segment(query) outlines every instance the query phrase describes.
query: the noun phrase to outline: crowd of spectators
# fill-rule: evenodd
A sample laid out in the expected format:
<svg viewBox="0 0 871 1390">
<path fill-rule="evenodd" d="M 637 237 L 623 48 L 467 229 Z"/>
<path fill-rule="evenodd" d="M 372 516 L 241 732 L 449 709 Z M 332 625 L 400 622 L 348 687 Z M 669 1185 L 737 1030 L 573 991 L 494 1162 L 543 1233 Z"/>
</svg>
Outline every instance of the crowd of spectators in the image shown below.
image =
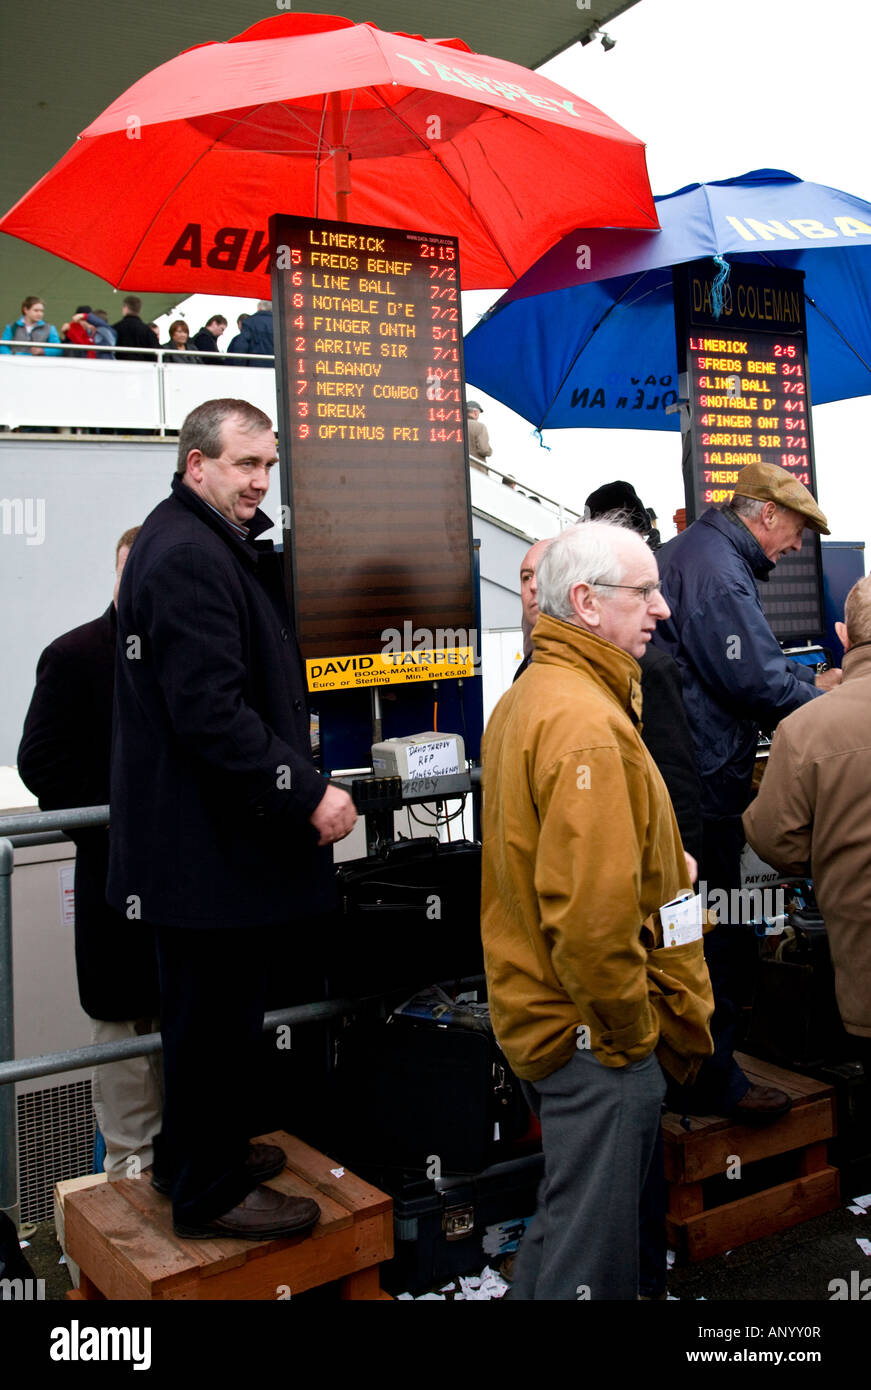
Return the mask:
<svg viewBox="0 0 871 1390">
<path fill-rule="evenodd" d="M 233 360 L 219 350 L 219 340 L 227 328 L 227 319 L 220 313 L 213 313 L 194 336 L 183 319 L 177 319 L 170 326 L 168 340 L 161 344 L 156 323 L 145 323 L 141 317 L 142 299 L 134 295 L 126 295 L 122 304 L 122 317 L 110 326 L 108 311 L 81 304 L 59 330 L 45 319 L 45 303 L 39 296 L 29 295 L 22 301 L 20 318 L 5 324 L 0 343 L 0 353 L 92 359 L 113 359 L 116 355 L 111 349 L 118 347 L 128 350 L 116 356 L 133 361 L 159 361 L 157 350 L 164 350 L 163 361 L 175 364 L 272 366 L 264 357 L 271 357 L 274 351 L 273 322 L 271 301 L 259 301 L 256 314 L 241 314 L 237 321 L 237 333 L 230 342 L 228 354 L 257 354 L 262 360 L 248 361 L 244 355 Z"/>
</svg>

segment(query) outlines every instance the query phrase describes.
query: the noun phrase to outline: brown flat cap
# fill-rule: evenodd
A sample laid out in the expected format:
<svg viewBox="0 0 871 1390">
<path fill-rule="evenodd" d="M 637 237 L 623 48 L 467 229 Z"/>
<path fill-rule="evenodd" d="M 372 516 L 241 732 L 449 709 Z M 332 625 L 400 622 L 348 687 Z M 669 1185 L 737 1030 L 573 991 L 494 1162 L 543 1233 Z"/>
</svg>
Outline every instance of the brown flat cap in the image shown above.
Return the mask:
<svg viewBox="0 0 871 1390">
<path fill-rule="evenodd" d="M 807 488 L 785 469 L 773 464 L 760 463 L 747 465 L 739 473 L 734 490 L 735 494 L 762 501 L 772 501 L 803 516 L 808 527 L 823 535 L 830 535 L 826 517 Z"/>
</svg>

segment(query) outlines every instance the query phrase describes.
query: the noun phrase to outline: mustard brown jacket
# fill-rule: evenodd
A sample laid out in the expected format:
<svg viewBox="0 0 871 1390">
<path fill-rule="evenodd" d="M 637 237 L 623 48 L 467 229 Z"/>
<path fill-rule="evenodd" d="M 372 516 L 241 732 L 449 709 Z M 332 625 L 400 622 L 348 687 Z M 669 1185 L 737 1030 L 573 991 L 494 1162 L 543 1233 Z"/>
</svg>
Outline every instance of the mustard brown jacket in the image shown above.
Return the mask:
<svg viewBox="0 0 871 1390">
<path fill-rule="evenodd" d="M 618 1068 L 657 1052 L 660 1062 L 679 1080 L 689 1080 L 712 1049 L 708 1022 L 714 1006 L 701 941 L 663 949 L 658 907 L 690 888 L 679 832 L 666 788 L 640 736 L 640 667 L 625 651 L 585 630 L 542 614 L 533 632 L 534 659 L 525 674 L 501 699 L 489 721 L 483 744 L 484 818 L 482 930 L 492 1023 L 510 1065 L 520 1077 L 534 1082 L 559 1069 L 585 1041 L 602 1064 Z"/>
<path fill-rule="evenodd" d="M 841 686 L 789 715 L 777 728 L 758 797 L 743 815 L 746 837 L 763 860 L 785 875 L 802 875 L 811 869 L 817 900 L 826 923 L 833 964 L 838 1006 L 846 1030 L 858 1036 L 871 1037 L 871 646 L 863 644 L 845 653 Z"/>
</svg>

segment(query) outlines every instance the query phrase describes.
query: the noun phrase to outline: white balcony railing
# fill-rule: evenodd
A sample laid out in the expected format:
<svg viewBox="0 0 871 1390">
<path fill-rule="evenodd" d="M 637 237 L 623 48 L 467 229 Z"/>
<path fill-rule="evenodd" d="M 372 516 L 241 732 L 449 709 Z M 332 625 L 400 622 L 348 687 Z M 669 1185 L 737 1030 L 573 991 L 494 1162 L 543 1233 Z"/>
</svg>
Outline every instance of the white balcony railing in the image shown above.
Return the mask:
<svg viewBox="0 0 871 1390">
<path fill-rule="evenodd" d="M 21 428 L 108 430 L 120 433 L 130 430 L 177 431 L 188 412 L 204 400 L 222 395 L 247 399 L 276 419 L 276 396 L 272 357 L 221 354 L 215 364 L 178 363 L 171 360 L 179 350 L 128 349 L 117 347 L 107 350 L 60 344 L 61 356 L 35 356 L 24 352 L 0 353 L 0 425 L 10 429 Z M 99 354 L 93 360 L 79 355 L 83 350 Z M 154 362 L 134 360 L 147 351 Z M 267 364 L 270 370 L 254 367 L 254 362 Z M 3 342 L 2 347 L 21 345 Z"/>
<path fill-rule="evenodd" d="M 146 431 L 159 437 L 180 429 L 186 415 L 203 401 L 219 397 L 245 398 L 277 422 L 277 403 L 273 357 L 221 354 L 219 361 L 181 364 L 172 360 L 178 349 L 109 349 L 93 360 L 68 354 L 84 350 L 78 346 L 60 345 L 61 356 L 34 356 L 24 353 L 0 354 L 0 429 L 16 430 L 20 428 L 82 433 L 98 431 L 121 435 L 131 431 Z M 476 510 L 523 535 L 538 537 L 555 534 L 565 525 L 578 520 L 577 513 L 543 493 L 515 482 L 509 475 L 490 465 L 471 469 L 472 502 Z M 141 352 L 149 352 L 154 362 L 134 360 Z M 265 363 L 269 369 L 254 367 L 253 363 Z"/>
</svg>

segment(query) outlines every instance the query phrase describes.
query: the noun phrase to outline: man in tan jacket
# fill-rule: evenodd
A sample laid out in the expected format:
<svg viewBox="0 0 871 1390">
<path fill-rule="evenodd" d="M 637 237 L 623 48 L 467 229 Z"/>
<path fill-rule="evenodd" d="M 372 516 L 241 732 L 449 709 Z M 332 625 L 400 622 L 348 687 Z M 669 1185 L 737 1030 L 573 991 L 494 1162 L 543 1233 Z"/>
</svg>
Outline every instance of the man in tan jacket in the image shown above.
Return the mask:
<svg viewBox="0 0 871 1390">
<path fill-rule="evenodd" d="M 547 1168 L 538 1211 L 521 1247 L 510 1298 L 526 1300 L 635 1299 L 639 1290 L 639 1198 L 653 1154 L 665 1085 L 660 1064 L 685 1081 L 711 1049 L 708 1022 L 713 1006 L 701 938 L 664 948 L 658 909 L 691 885 L 669 794 L 640 736 L 640 672 L 638 663 L 659 618 L 667 616 L 653 554 L 633 531 L 599 522 L 586 522 L 558 536 L 537 564 L 539 618 L 533 633 L 534 662 L 498 703 L 485 733 L 482 929 L 491 1013 L 496 1036 L 540 1117 Z"/>
<path fill-rule="evenodd" d="M 801 707 L 778 725 L 758 797 L 742 816 L 746 837 L 761 858 L 785 875 L 803 875 L 810 868 L 820 909 L 825 919 L 835 974 L 837 1001 L 845 1029 L 856 1038 L 856 1055 L 862 1059 L 871 1086 L 871 576 L 856 583 L 847 595 L 844 621 L 835 627 L 844 648 L 843 683 L 825 698 Z"/>
<path fill-rule="evenodd" d="M 479 418 L 482 411 L 481 405 L 475 401 L 469 401 L 466 406 L 467 426 L 470 460 L 471 465 L 480 471 L 487 472 L 485 460 L 492 456 L 493 451 L 489 441 L 489 436 L 487 428 Z"/>
</svg>

